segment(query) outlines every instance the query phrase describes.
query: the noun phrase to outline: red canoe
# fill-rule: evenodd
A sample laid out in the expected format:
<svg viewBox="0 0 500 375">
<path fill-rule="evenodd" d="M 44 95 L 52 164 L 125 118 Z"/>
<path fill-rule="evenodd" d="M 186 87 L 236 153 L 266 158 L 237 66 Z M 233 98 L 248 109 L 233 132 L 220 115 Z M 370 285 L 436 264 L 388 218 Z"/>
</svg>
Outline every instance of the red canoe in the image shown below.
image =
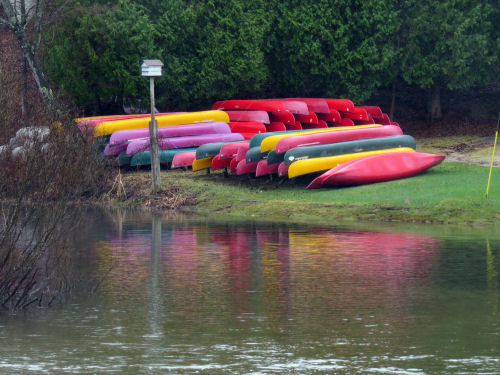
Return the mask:
<svg viewBox="0 0 500 375">
<path fill-rule="evenodd" d="M 302 129 L 315 129 L 328 128 L 328 124 L 324 121 L 319 121 L 316 123 L 301 123 Z"/>
<path fill-rule="evenodd" d="M 213 104 L 212 109 L 227 110 L 225 109 L 248 110 L 260 110 L 270 112 L 284 113 L 286 112 L 290 113 L 282 101 L 260 100 L 228 100 L 224 101 L 218 101 Z"/>
<path fill-rule="evenodd" d="M 370 115 L 374 118 L 381 118 L 383 113 L 380 107 L 376 106 L 361 106 L 359 107 L 365 109 L 368 113 Z"/>
<path fill-rule="evenodd" d="M 229 143 L 222 145 L 219 151 L 220 159 L 231 159 L 236 157 L 238 153 L 238 151 L 240 147 L 244 147 L 248 148 L 250 143 L 249 141 L 247 142 L 239 142 Z"/>
<path fill-rule="evenodd" d="M 244 157 L 242 160 L 238 162 L 236 169 L 237 176 L 238 175 L 240 175 L 255 172 L 257 167 L 258 162 L 255 162 L 247 163 Z"/>
<path fill-rule="evenodd" d="M 287 111 L 285 112 L 271 112 L 269 116 L 270 116 L 270 121 L 273 122 L 281 122 L 285 124 L 286 125 L 294 125 L 296 121 L 295 117 L 291 112 Z"/>
<path fill-rule="evenodd" d="M 388 116 L 385 112 L 384 114 L 383 112 L 382 117 L 377 119 L 379 123 L 385 125 L 389 125 L 391 122 L 389 115 Z"/>
<path fill-rule="evenodd" d="M 247 111 L 243 110 L 235 110 L 233 111 L 229 110 L 224 111 L 227 113 L 231 121 L 257 121 L 266 124 L 270 123 L 269 115 L 266 111 L 252 110 Z"/>
<path fill-rule="evenodd" d="M 301 122 L 302 123 L 314 124 L 318 124 L 318 117 L 315 112 L 309 112 L 309 114 L 307 115 L 302 115 L 300 114 L 296 116 L 297 120 Z"/>
<path fill-rule="evenodd" d="M 292 113 L 297 114 L 307 115 L 309 113 L 309 109 L 307 104 L 303 101 L 299 100 L 294 100 L 274 99 L 264 99 L 265 101 L 269 101 L 274 102 L 274 101 L 283 103 L 286 109 Z"/>
<path fill-rule="evenodd" d="M 354 109 L 354 104 L 351 100 L 347 99 L 324 99 L 327 103 L 330 109 L 330 111 L 333 110 L 349 112 L 352 112 Z"/>
<path fill-rule="evenodd" d="M 296 121 L 292 124 L 286 124 L 286 130 L 302 130 L 303 128 L 301 122 L 297 120 L 294 120 Z"/>
<path fill-rule="evenodd" d="M 231 158 L 230 167 L 230 172 L 232 173 L 236 173 L 237 167 L 238 161 L 237 163 L 236 157 L 232 159 Z"/>
<path fill-rule="evenodd" d="M 261 122 L 252 121 L 250 122 L 229 122 L 229 127 L 231 130 L 231 132 L 248 133 L 263 133 L 267 131 L 266 126 Z"/>
<path fill-rule="evenodd" d="M 353 120 L 369 120 L 369 116 L 367 111 L 363 108 L 359 107 L 353 107 L 355 108 L 351 111 L 352 110 L 346 111 L 340 111 L 341 114 L 343 118 L 349 118 Z"/>
<path fill-rule="evenodd" d="M 360 139 L 384 137 L 403 134 L 401 128 L 396 126 L 389 125 L 385 126 L 378 126 L 362 128 L 340 130 L 298 135 L 285 137 L 279 140 L 276 144 L 276 153 L 280 154 L 296 147 L 317 145 L 338 142 Z"/>
<path fill-rule="evenodd" d="M 221 155 L 219 154 L 214 157 L 213 158 L 211 162 L 211 169 L 214 170 L 230 167 L 231 159 L 221 159 Z"/>
<path fill-rule="evenodd" d="M 318 119 L 321 120 L 325 121 L 328 123 L 340 123 L 341 121 L 341 117 L 340 113 L 336 110 L 331 110 L 329 114 L 318 114 Z"/>
<path fill-rule="evenodd" d="M 346 185 L 356 185 L 373 183 L 386 181 L 408 177 L 418 174 L 442 162 L 446 156 L 415 152 L 400 152 L 374 155 L 352 160 L 341 164 L 336 167 L 331 169 L 315 179 L 306 187 L 309 189 L 331 186 Z"/>
<path fill-rule="evenodd" d="M 286 131 L 286 127 L 284 123 L 275 121 L 274 121 L 267 125 L 266 124 L 266 128 L 268 132 L 282 131 Z"/>
<path fill-rule="evenodd" d="M 257 177 L 270 174 L 276 174 L 278 173 L 279 163 L 268 165 L 267 160 L 259 160 L 256 169 L 256 177 Z"/>
<path fill-rule="evenodd" d="M 342 118 L 340 124 L 340 126 L 355 126 L 355 124 L 353 120 L 349 118 Z"/>
</svg>

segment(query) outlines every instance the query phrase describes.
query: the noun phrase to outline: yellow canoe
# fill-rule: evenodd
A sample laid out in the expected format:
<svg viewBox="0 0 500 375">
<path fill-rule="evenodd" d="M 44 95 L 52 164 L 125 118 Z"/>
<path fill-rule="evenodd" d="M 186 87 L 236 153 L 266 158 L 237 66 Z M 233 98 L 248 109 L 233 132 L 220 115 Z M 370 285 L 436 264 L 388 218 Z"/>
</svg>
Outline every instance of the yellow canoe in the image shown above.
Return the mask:
<svg viewBox="0 0 500 375">
<path fill-rule="evenodd" d="M 194 159 L 192 165 L 192 170 L 195 171 L 211 168 L 212 161 L 213 157 L 208 157 L 206 158 L 198 159 Z"/>
<path fill-rule="evenodd" d="M 406 147 L 398 147 L 400 148 L 395 148 L 355 153 L 346 154 L 324 157 L 314 158 L 295 161 L 290 166 L 288 170 L 288 177 L 291 178 L 307 174 L 331 169 L 342 163 L 355 159 L 368 156 L 387 153 L 400 152 L 411 152 L 416 150 Z"/>
<path fill-rule="evenodd" d="M 349 126 L 327 128 L 323 128 L 310 130 L 306 130 L 297 132 L 284 133 L 270 136 L 262 140 L 261 145 L 261 151 L 262 153 L 270 151 L 275 149 L 276 145 L 279 140 L 287 137 L 308 134 L 327 132 L 342 130 L 348 130 L 364 128 L 376 127 L 383 126 L 376 124 L 371 124 L 367 125 Z"/>
<path fill-rule="evenodd" d="M 158 127 L 189 124 L 203 122 L 229 122 L 229 117 L 226 112 L 218 110 L 210 110 L 208 111 L 192 112 L 161 115 L 155 116 Z M 120 120 L 102 122 L 94 128 L 94 136 L 97 137 L 114 133 L 115 131 L 122 130 L 142 128 L 148 128 L 152 117 L 148 116 L 148 117 Z"/>
</svg>

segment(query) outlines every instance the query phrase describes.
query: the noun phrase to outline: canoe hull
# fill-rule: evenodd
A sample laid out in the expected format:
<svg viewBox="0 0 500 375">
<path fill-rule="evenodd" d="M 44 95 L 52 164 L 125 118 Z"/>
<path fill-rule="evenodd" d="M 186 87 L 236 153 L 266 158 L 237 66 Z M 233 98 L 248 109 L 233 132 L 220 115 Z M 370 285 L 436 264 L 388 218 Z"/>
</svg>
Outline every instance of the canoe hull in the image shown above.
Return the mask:
<svg viewBox="0 0 500 375">
<path fill-rule="evenodd" d="M 182 113 L 178 113 L 154 116 L 159 127 L 190 124 L 204 122 L 229 122 L 229 116 L 225 112 L 217 110 L 213 110 L 209 111 L 194 112 Z M 138 118 L 103 122 L 96 126 L 94 130 L 94 136 L 97 137 L 111 134 L 120 130 L 144 128 L 148 128 L 151 117 L 144 117 L 142 118 Z"/>
<path fill-rule="evenodd" d="M 399 147 L 408 147 L 416 150 L 416 143 L 414 137 L 407 135 L 396 135 L 392 136 L 386 136 L 375 138 L 365 138 L 311 146 L 296 147 L 289 150 L 284 154 L 275 154 L 276 162 L 285 161 L 285 163 L 290 164 L 295 161 L 318 157 L 332 156 L 337 155 L 358 152 Z M 281 160 L 277 156 L 282 155 Z M 271 158 L 268 154 L 268 160 Z"/>
<path fill-rule="evenodd" d="M 350 160 L 357 159 L 362 157 L 380 154 L 402 152 L 414 152 L 414 150 L 405 147 L 403 148 L 396 148 L 380 150 L 355 153 L 332 156 L 309 159 L 296 161 L 289 166 L 288 174 L 289 178 L 292 178 L 303 175 L 317 172 L 326 171 Z"/>
<path fill-rule="evenodd" d="M 340 165 L 326 172 L 314 180 L 309 184 L 308 189 L 332 186 L 356 185 L 381 182 L 409 177 L 420 173 L 442 162 L 446 156 L 416 152 L 401 152 L 390 154 L 382 154 L 370 156 L 353 160 Z"/>
<path fill-rule="evenodd" d="M 334 128 L 326 129 L 339 129 L 335 131 L 329 131 L 305 134 L 285 136 L 281 136 L 275 144 L 276 153 L 284 153 L 291 149 L 298 147 L 311 146 L 339 142 L 361 139 L 368 138 L 375 138 L 392 136 L 397 135 L 402 135 L 403 133 L 400 127 L 389 125 L 385 126 L 377 125 L 362 125 L 356 127 Z M 261 148 L 269 142 L 267 139 L 261 143 Z"/>
</svg>

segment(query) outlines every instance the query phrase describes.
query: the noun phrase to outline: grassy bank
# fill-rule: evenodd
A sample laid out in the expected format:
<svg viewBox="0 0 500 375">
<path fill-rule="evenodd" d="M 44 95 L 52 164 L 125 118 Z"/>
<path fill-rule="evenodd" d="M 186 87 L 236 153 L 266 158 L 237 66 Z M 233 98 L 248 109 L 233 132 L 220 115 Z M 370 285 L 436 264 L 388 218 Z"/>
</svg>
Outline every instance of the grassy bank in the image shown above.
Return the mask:
<svg viewBox="0 0 500 375">
<path fill-rule="evenodd" d="M 238 218 L 256 218 L 281 222 L 329 224 L 365 221 L 391 221 L 417 223 L 493 225 L 500 221 L 500 169 L 495 167 L 488 200 L 484 198 L 489 171 L 488 167 L 445 162 L 422 174 L 411 178 L 355 187 L 312 190 L 305 189 L 312 177 L 281 181 L 264 178 L 249 178 L 245 176 L 230 176 L 226 178 L 222 173 L 211 173 L 174 170 L 162 171 L 163 194 L 156 197 L 149 194 L 150 184 L 150 171 L 144 170 L 129 172 L 123 175 L 123 202 L 160 208 L 176 207 L 184 211 L 219 217 L 224 216 Z"/>
</svg>

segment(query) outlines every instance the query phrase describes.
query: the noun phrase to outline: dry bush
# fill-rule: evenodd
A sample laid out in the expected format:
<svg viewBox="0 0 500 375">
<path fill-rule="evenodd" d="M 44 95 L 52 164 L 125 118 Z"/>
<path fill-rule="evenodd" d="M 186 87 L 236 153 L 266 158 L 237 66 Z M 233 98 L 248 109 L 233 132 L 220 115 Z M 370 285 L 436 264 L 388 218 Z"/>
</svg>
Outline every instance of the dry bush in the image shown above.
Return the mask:
<svg viewBox="0 0 500 375">
<path fill-rule="evenodd" d="M 87 143 L 66 111 L 58 105 L 57 110 L 41 106 L 33 107 L 28 120 L 19 121 L 17 109 L 8 107 L 2 109 L 1 126 L 11 136 L 10 140 L 3 140 L 7 144 L 0 153 L 0 305 L 9 312 L 33 306 L 46 306 L 69 290 L 75 280 L 68 272 L 71 249 L 67 242 L 71 240 L 71 230 L 75 227 L 78 216 L 69 204 L 98 196 L 109 190 L 117 172 L 99 159 L 92 145 Z M 6 101 L 5 95 L 0 96 Z"/>
</svg>

